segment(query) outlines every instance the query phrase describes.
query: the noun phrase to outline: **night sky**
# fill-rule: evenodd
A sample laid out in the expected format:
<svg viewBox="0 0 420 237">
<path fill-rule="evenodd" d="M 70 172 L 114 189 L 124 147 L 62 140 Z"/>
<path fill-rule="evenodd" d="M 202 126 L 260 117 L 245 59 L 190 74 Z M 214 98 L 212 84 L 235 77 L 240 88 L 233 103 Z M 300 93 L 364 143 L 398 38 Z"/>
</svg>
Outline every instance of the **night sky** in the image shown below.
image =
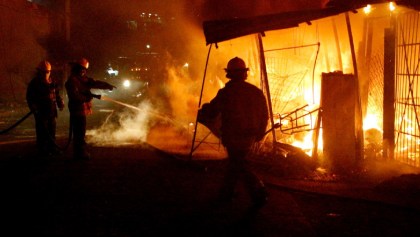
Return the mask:
<svg viewBox="0 0 420 237">
<path fill-rule="evenodd" d="M 75 46 L 75 51 L 79 54 L 87 54 L 87 56 L 97 61 L 101 61 L 105 58 L 113 57 L 128 49 L 121 49 L 120 46 L 127 45 L 125 41 L 124 28 L 125 22 L 130 19 L 134 19 L 142 12 L 159 14 L 171 26 L 163 29 L 162 34 L 163 45 L 177 44 L 175 48 L 179 49 L 181 44 L 188 44 L 190 35 L 190 28 L 195 27 L 201 29 L 202 22 L 205 20 L 220 19 L 238 17 L 244 17 L 297 9 L 302 8 L 319 8 L 322 4 L 322 0 L 317 1 L 309 0 L 279 1 L 264 1 L 250 0 L 246 1 L 232 0 L 159 0 L 127 0 L 123 1 L 107 0 L 71 0 L 72 18 L 72 28 L 71 35 L 72 41 Z M 182 54 L 182 50 L 179 50 L 173 54 Z"/>
</svg>

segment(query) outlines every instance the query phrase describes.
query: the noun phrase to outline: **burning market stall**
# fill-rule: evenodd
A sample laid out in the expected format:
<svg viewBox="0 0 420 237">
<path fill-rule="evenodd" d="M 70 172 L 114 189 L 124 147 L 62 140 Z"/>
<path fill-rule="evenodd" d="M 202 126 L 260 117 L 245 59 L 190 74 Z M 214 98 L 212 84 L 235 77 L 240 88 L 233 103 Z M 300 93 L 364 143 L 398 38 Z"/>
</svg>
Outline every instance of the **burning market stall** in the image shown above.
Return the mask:
<svg viewBox="0 0 420 237">
<path fill-rule="evenodd" d="M 367 10 L 395 7 L 392 3 L 368 5 L 369 1 L 360 1 L 352 6 L 335 5 L 333 0 L 328 8 L 315 10 L 290 12 L 240 19 L 205 21 L 203 27 L 207 45 L 210 45 L 206 68 L 212 68 L 210 53 L 213 43 L 218 48 L 216 54 L 234 56 L 232 53 L 242 55 L 250 64 L 251 83 L 258 85 L 265 93 L 269 102 L 270 111 L 271 129 L 278 123 L 282 124 L 280 129 L 272 129 L 267 141 L 272 138 L 273 144 L 286 144 L 281 148 L 287 153 L 288 144 L 301 148 L 316 160 L 321 153 L 321 162 L 340 172 L 350 171 L 357 166 L 358 161 L 367 158 L 382 159 L 380 142 L 371 135 L 389 130 L 385 124 L 387 120 L 395 120 L 386 111 L 387 106 L 384 101 L 384 62 L 387 63 L 384 53 L 385 49 L 383 35 L 391 28 L 389 12 L 369 16 Z M 211 86 L 220 87 L 220 76 L 204 75 L 199 105 L 211 96 L 206 94 L 217 89 L 209 89 L 206 81 L 214 82 L 216 77 L 219 82 Z M 208 136 L 199 135 L 200 129 L 195 128 L 191 155 Z M 405 1 L 400 1 L 401 5 L 410 5 Z M 400 12 L 411 11 L 401 7 Z M 218 60 L 216 66 L 224 65 Z M 370 1 L 375 4 L 383 1 Z M 366 148 L 373 149 L 365 153 Z M 196 138 L 202 139 L 198 144 Z"/>
</svg>

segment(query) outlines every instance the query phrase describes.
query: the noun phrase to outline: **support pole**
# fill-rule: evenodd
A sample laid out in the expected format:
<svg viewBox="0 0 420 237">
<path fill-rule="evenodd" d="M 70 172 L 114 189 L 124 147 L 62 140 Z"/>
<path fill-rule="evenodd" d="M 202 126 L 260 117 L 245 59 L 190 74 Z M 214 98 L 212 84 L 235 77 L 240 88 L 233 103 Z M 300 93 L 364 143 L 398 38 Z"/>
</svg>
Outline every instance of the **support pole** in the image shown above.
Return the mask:
<svg viewBox="0 0 420 237">
<path fill-rule="evenodd" d="M 206 62 L 204 73 L 202 81 L 202 85 L 200 93 L 199 101 L 198 105 L 198 109 L 200 109 L 202 101 L 202 97 L 204 88 L 206 75 L 208 64 L 210 54 L 212 46 L 212 44 L 210 44 L 208 53 L 207 57 Z M 192 144 L 189 156 L 189 160 L 192 160 L 192 155 L 195 149 L 194 145 L 195 145 L 196 134 L 197 130 L 198 122 L 198 111 L 197 113 L 196 120 L 195 120 L 193 136 L 192 140 Z"/>
<path fill-rule="evenodd" d="M 383 159 L 388 160 L 394 160 L 394 143 L 395 137 L 394 133 L 395 129 L 394 125 L 395 111 L 394 107 L 395 75 L 395 32 L 394 28 L 385 29 L 384 46 L 384 82 L 383 117 Z"/>
<path fill-rule="evenodd" d="M 335 43 L 337 55 L 337 57 L 339 65 L 339 71 L 343 71 L 343 65 L 342 61 L 341 52 L 340 43 L 336 24 L 333 16 L 332 19 L 332 23 L 335 40 Z"/>
<path fill-rule="evenodd" d="M 268 78 L 266 67 L 265 57 L 262 39 L 262 35 L 258 33 L 257 39 L 258 37 L 258 42 L 260 57 L 260 66 L 262 81 L 265 87 L 266 94 L 268 105 L 270 118 L 271 126 L 272 128 L 275 127 L 274 122 L 271 99 L 270 91 L 269 87 Z M 272 129 L 272 132 L 273 138 L 273 144 L 277 141 L 275 131 L 275 129 Z"/>
<path fill-rule="evenodd" d="M 345 15 L 347 28 L 348 32 L 351 51 L 353 65 L 356 94 L 355 113 L 355 122 L 356 154 L 356 160 L 360 160 L 364 157 L 363 150 L 364 141 L 363 130 L 363 118 L 361 106 L 360 85 L 359 81 L 357 64 L 355 51 L 354 46 L 352 31 L 348 12 L 346 12 Z"/>
</svg>

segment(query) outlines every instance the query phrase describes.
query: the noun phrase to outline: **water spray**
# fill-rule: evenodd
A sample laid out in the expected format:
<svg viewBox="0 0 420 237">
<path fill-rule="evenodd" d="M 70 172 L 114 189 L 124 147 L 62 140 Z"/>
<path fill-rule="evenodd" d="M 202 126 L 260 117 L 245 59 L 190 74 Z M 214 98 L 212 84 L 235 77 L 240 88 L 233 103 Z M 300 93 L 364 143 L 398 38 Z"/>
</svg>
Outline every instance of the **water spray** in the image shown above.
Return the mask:
<svg viewBox="0 0 420 237">
<path fill-rule="evenodd" d="M 183 127 L 180 123 L 170 118 L 166 115 L 162 115 L 156 112 L 151 111 L 149 110 L 145 110 L 129 104 L 116 100 L 106 96 L 102 95 L 100 98 L 100 100 L 108 101 L 127 107 L 133 109 L 137 111 L 144 112 L 154 116 L 155 117 L 161 119 L 165 121 L 168 121 L 175 125 L 177 124 L 182 127 Z"/>
</svg>

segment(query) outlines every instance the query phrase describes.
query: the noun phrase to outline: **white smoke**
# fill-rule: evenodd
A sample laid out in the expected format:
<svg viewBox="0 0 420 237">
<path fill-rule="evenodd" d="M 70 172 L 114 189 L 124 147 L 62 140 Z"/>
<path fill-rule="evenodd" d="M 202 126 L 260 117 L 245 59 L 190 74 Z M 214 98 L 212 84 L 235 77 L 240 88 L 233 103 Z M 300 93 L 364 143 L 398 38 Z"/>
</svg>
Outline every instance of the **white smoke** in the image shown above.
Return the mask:
<svg viewBox="0 0 420 237">
<path fill-rule="evenodd" d="M 87 131 L 87 138 L 88 142 L 97 145 L 101 145 L 136 144 L 143 143 L 146 141 L 150 123 L 149 124 L 150 116 L 151 104 L 147 101 L 141 103 L 137 106 L 138 110 L 132 108 L 128 109 L 124 112 L 119 114 L 110 114 L 105 122 L 99 128 Z M 113 116 L 117 116 L 118 120 L 117 122 L 113 122 L 111 118 Z"/>
</svg>

